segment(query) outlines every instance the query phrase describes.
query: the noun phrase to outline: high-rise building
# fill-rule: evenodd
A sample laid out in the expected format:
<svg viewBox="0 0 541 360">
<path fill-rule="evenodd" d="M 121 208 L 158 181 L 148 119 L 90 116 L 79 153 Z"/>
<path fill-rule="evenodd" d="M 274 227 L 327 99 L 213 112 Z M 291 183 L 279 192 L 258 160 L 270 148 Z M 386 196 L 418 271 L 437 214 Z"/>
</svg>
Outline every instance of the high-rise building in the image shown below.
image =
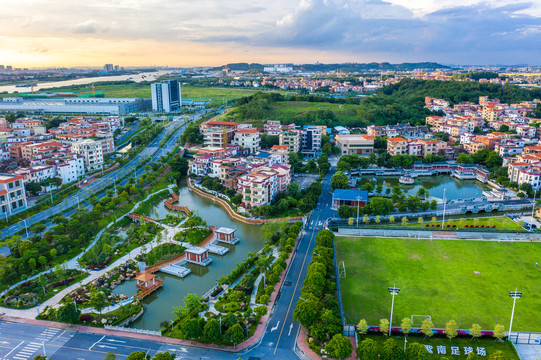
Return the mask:
<svg viewBox="0 0 541 360">
<path fill-rule="evenodd" d="M 114 69 L 114 68 L 113 64 L 105 64 L 104 66 L 104 70 L 108 72 L 112 72 Z"/>
<path fill-rule="evenodd" d="M 167 81 L 164 81 L 160 83 L 155 83 L 151 84 L 152 104 L 153 111 L 158 112 L 171 112 L 181 108 L 181 84 L 176 80 L 171 80 Z"/>
</svg>

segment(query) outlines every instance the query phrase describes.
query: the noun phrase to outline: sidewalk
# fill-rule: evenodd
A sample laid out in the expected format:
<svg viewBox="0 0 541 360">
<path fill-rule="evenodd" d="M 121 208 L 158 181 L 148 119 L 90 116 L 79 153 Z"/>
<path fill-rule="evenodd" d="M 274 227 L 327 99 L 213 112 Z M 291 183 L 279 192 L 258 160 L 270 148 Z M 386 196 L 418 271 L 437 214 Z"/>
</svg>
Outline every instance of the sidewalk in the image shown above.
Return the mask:
<svg viewBox="0 0 541 360">
<path fill-rule="evenodd" d="M 38 310 L 47 306 L 54 307 L 61 301 L 63 297 L 79 287 L 87 284 L 98 278 L 114 268 L 143 253 L 143 248 L 146 247 L 148 253 L 154 247 L 159 245 L 157 239 L 134 249 L 105 268 L 98 271 L 91 271 L 89 276 L 79 282 L 75 283 L 59 292 L 38 306 L 27 309 L 13 309 L 4 307 L 0 307 L 0 311 L 9 316 L 30 319 L 35 318 Z M 96 235 L 92 243 L 82 252 L 70 260 L 64 263 L 68 269 L 78 269 L 78 260 L 88 251 L 92 248 L 99 239 L 104 231 L 105 231 L 116 222 L 111 222 Z M 0 296 L 24 282 L 29 281 L 38 277 L 42 274 L 48 273 L 55 270 L 52 268 L 25 280 L 15 284 L 0 294 Z M 154 194 L 150 194 L 144 199 L 135 204 L 131 211 L 132 211 L 143 201 L 144 201 Z M 122 219 L 126 214 L 116 220 Z"/>
</svg>

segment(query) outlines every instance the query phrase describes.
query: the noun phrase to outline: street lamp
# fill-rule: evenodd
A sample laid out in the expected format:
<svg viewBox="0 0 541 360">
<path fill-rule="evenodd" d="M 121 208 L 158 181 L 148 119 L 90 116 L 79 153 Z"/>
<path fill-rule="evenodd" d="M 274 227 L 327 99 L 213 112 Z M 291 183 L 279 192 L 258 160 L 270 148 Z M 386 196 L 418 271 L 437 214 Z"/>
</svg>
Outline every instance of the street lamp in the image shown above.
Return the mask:
<svg viewBox="0 0 541 360">
<path fill-rule="evenodd" d="M 391 335 L 392 326 L 392 322 L 394 303 L 394 297 L 399 293 L 400 289 L 395 286 L 387 288 L 392 296 L 392 302 L 390 319 L 389 330 L 389 338 Z"/>
<path fill-rule="evenodd" d="M 518 292 L 516 288 L 515 291 L 510 292 L 509 295 L 509 296 L 513 298 L 513 304 L 511 317 L 510 322 L 509 330 L 508 335 L 508 339 L 510 338 L 511 334 L 512 327 L 514 314 L 516 299 L 517 299 L 521 298 L 522 294 L 522 292 Z"/>
<path fill-rule="evenodd" d="M 442 230 L 444 227 L 445 218 L 446 202 L 445 196 L 446 192 L 446 188 L 444 188 L 443 199 L 443 213 L 442 226 Z"/>
</svg>

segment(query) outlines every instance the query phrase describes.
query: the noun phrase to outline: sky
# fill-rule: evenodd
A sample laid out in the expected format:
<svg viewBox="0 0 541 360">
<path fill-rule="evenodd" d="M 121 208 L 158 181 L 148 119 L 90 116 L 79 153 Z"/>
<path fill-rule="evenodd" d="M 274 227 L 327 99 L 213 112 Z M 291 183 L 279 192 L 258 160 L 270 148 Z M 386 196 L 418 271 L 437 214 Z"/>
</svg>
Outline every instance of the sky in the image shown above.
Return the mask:
<svg viewBox="0 0 541 360">
<path fill-rule="evenodd" d="M 541 0 L 525 1 L 500 0 L 492 1 L 464 0 L 182 0 L 0 0 L 0 64 L 22 67 L 75 66 L 102 66 L 106 63 L 130 66 L 217 66 L 234 62 L 286 63 L 329 63 L 386 61 L 391 63 L 433 61 L 448 64 L 541 64 Z"/>
</svg>

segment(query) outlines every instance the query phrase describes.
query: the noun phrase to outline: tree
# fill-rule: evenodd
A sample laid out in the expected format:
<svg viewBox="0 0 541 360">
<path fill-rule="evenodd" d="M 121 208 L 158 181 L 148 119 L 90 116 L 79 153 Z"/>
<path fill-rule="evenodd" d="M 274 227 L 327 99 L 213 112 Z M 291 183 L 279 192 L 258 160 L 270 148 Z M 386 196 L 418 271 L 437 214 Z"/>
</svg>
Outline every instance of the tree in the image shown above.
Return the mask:
<svg viewBox="0 0 541 360">
<path fill-rule="evenodd" d="M 499 340 L 502 340 L 505 336 L 505 329 L 504 325 L 500 324 L 496 324 L 494 329 L 493 336 Z"/>
<path fill-rule="evenodd" d="M 401 221 L 403 226 L 406 226 L 408 224 L 408 220 L 406 216 L 404 216 L 403 218 L 402 216 L 402 221 Z"/>
<path fill-rule="evenodd" d="M 346 205 L 341 205 L 338 209 L 338 216 L 341 218 L 348 218 L 352 216 L 353 212 L 352 208 L 350 206 Z"/>
<path fill-rule="evenodd" d="M 351 342 L 347 337 L 345 337 L 341 334 L 335 334 L 324 349 L 331 358 L 340 359 L 345 359 L 351 356 L 353 349 Z"/>
<path fill-rule="evenodd" d="M 41 266 L 45 266 L 47 263 L 47 258 L 44 256 L 39 256 L 38 261 L 41 265 Z"/>
<path fill-rule="evenodd" d="M 361 319 L 358 324 L 357 326 L 358 332 L 360 335 L 364 335 L 367 333 L 368 329 L 368 325 L 366 320 L 365 319 Z"/>
<path fill-rule="evenodd" d="M 389 338 L 384 342 L 383 347 L 382 356 L 382 360 L 399 360 L 403 358 L 403 351 L 394 338 Z"/>
<path fill-rule="evenodd" d="M 467 356 L 466 360 L 477 360 L 479 357 L 475 354 L 477 353 L 472 352 Z"/>
<path fill-rule="evenodd" d="M 150 358 L 149 354 L 148 356 L 144 351 L 138 351 L 130 354 L 126 359 L 127 360 L 149 360 Z"/>
<path fill-rule="evenodd" d="M 455 337 L 457 336 L 457 332 L 458 326 L 454 320 L 450 320 L 446 325 L 446 329 L 445 332 L 447 337 L 451 340 Z"/>
<path fill-rule="evenodd" d="M 104 292 L 102 291 L 96 291 L 98 292 L 94 292 L 90 298 L 90 302 L 91 306 L 101 314 L 101 312 L 106 306 L 107 302 L 107 298 Z"/>
<path fill-rule="evenodd" d="M 489 357 L 489 360 L 508 360 L 508 358 L 503 351 L 499 350 L 495 352 Z"/>
<path fill-rule="evenodd" d="M 472 337 L 472 339 L 477 339 L 481 337 L 482 335 L 481 330 L 481 326 L 478 324 L 472 324 L 472 326 L 470 329 L 470 334 Z"/>
<path fill-rule="evenodd" d="M 395 221 L 395 217 L 391 215 L 389 218 L 389 222 L 392 223 L 396 222 Z"/>
<path fill-rule="evenodd" d="M 75 304 L 71 302 L 61 307 L 58 311 L 57 317 L 61 322 L 70 323 L 72 324 L 77 322 L 79 320 L 80 312 L 75 308 Z"/>
<path fill-rule="evenodd" d="M 31 271 L 32 269 L 32 271 L 36 269 L 36 260 L 35 258 L 31 258 L 27 260 L 28 264 L 29 267 Z"/>
<path fill-rule="evenodd" d="M 33 182 L 29 182 L 25 185 L 25 189 L 30 192 L 35 196 L 40 192 L 42 187 L 37 183 Z"/>
<path fill-rule="evenodd" d="M 29 229 L 32 233 L 37 234 L 41 233 L 47 229 L 47 227 L 45 224 L 41 223 L 37 223 L 30 226 Z"/>
<path fill-rule="evenodd" d="M 201 327 L 197 318 L 190 318 L 192 319 L 187 319 L 181 323 L 181 329 L 182 333 L 186 339 L 195 339 L 201 336 Z"/>
<path fill-rule="evenodd" d="M 331 185 L 333 189 L 349 189 L 349 181 L 347 175 L 340 171 L 338 171 L 332 176 L 331 181 Z"/>
<path fill-rule="evenodd" d="M 380 331 L 386 336 L 388 335 L 389 331 L 389 320 L 387 319 L 380 319 Z"/>
<path fill-rule="evenodd" d="M 378 356 L 377 352 L 378 352 L 377 344 L 373 339 L 367 338 L 361 342 L 357 348 L 357 356 L 362 360 L 377 360 Z"/>
<path fill-rule="evenodd" d="M 51 249 L 50 252 L 51 257 L 54 259 L 55 259 L 57 254 L 57 250 L 55 249 Z"/>
<path fill-rule="evenodd" d="M 431 218 L 431 222 L 434 223 L 438 222 L 437 221 L 437 219 L 435 216 Z"/>
<path fill-rule="evenodd" d="M 428 360 L 429 358 L 429 354 L 425 346 L 419 343 L 413 342 L 407 348 L 406 355 L 406 359 L 409 360 Z"/>
<path fill-rule="evenodd" d="M 173 353 L 169 353 L 168 351 L 163 353 L 158 353 L 151 359 L 154 360 L 175 360 L 176 356 L 177 355 Z"/>
<path fill-rule="evenodd" d="M 473 160 L 472 157 L 465 153 L 461 153 L 457 158 L 457 160 L 456 161 L 461 164 L 473 164 Z"/>
<path fill-rule="evenodd" d="M 318 316 L 321 309 L 321 305 L 317 298 L 314 295 L 310 294 L 306 296 L 306 300 L 300 299 L 298 301 L 295 309 L 293 315 L 294 320 L 300 322 L 304 327 L 308 328 L 312 325 L 318 320 Z"/>
<path fill-rule="evenodd" d="M 368 224 L 370 221 L 370 220 L 367 214 L 366 213 L 363 217 L 363 222 L 364 224 Z"/>
<path fill-rule="evenodd" d="M 418 217 L 418 224 L 423 224 L 423 218 L 422 217 Z"/>
<path fill-rule="evenodd" d="M 434 325 L 433 324 L 430 318 L 426 317 L 423 321 L 421 326 L 422 332 L 425 336 L 426 337 L 432 337 L 434 333 L 432 329 Z"/>
<path fill-rule="evenodd" d="M 405 319 L 404 317 L 401 323 L 401 328 L 404 335 L 407 335 L 411 329 L 412 328 L 412 324 L 411 319 L 406 317 Z"/>
<path fill-rule="evenodd" d="M 201 297 L 198 295 L 193 293 L 189 293 L 184 299 L 184 304 L 188 310 L 192 311 L 200 308 L 201 304 Z"/>
<path fill-rule="evenodd" d="M 203 329 L 203 336 L 212 343 L 214 343 L 220 336 L 221 331 L 219 322 L 216 319 L 212 318 L 208 320 Z"/>
<path fill-rule="evenodd" d="M 235 346 L 244 340 L 244 331 L 242 327 L 237 323 L 228 329 L 225 334 L 225 338 L 231 342 L 233 342 Z"/>
<path fill-rule="evenodd" d="M 105 358 L 103 359 L 106 360 L 116 360 L 116 355 L 112 352 L 108 352 Z"/>
<path fill-rule="evenodd" d="M 380 215 L 377 215 L 375 219 L 375 223 L 379 225 L 381 221 L 380 219 Z"/>
</svg>

